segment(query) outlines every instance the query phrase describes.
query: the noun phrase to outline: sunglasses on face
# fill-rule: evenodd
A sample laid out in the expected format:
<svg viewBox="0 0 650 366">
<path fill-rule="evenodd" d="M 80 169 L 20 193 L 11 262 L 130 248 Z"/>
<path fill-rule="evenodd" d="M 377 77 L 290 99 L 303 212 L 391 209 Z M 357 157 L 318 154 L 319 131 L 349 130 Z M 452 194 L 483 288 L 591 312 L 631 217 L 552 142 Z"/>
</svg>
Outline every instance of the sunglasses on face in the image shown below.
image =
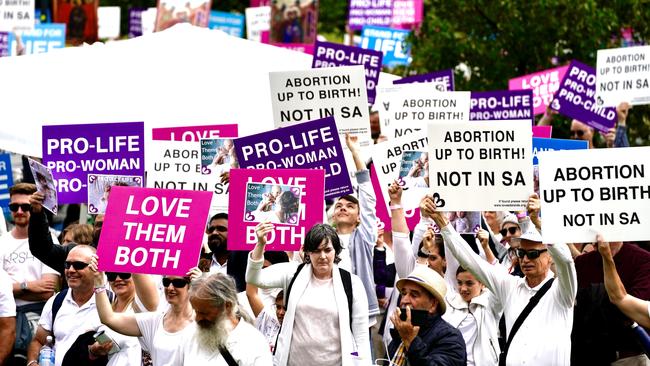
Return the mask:
<svg viewBox="0 0 650 366">
<path fill-rule="evenodd" d="M 574 136 L 581 137 L 585 134 L 585 131 L 583 130 L 571 130 L 570 132 L 572 137 Z"/>
<path fill-rule="evenodd" d="M 218 225 L 214 225 L 216 226 L 212 226 L 208 227 L 208 233 L 210 233 L 216 230 L 216 231 L 221 232 L 227 232 L 228 230 L 228 228 L 224 226 Z"/>
<path fill-rule="evenodd" d="M 11 203 L 10 205 L 9 203 L 9 209 L 13 212 L 18 212 L 19 207 L 23 212 L 31 212 L 31 205 L 26 203 L 22 204 L 15 203 Z"/>
<path fill-rule="evenodd" d="M 510 235 L 514 235 L 519 229 L 518 227 L 508 227 L 510 228 L 505 228 L 501 230 L 500 229 L 500 234 L 505 237 L 508 234 L 506 233 L 510 233 Z"/>
<path fill-rule="evenodd" d="M 182 288 L 186 286 L 189 282 L 185 279 L 180 278 L 174 279 L 167 278 L 163 278 L 162 281 L 163 286 L 166 288 L 171 284 L 176 288 Z"/>
<path fill-rule="evenodd" d="M 64 268 L 66 269 L 70 269 L 70 267 L 71 267 L 78 271 L 82 270 L 88 266 L 90 264 L 85 262 L 79 261 L 65 261 L 64 264 Z"/>
<path fill-rule="evenodd" d="M 515 252 L 518 258 L 523 259 L 526 255 L 530 261 L 538 258 L 543 253 L 547 251 L 549 249 L 540 249 L 542 250 L 534 249 L 526 251 L 525 249 L 517 248 Z"/>
<path fill-rule="evenodd" d="M 110 272 L 106 272 L 106 276 L 109 282 L 114 282 L 117 278 L 118 277 L 123 280 L 127 280 L 131 278 L 132 274 L 130 273 L 120 273 Z"/>
</svg>

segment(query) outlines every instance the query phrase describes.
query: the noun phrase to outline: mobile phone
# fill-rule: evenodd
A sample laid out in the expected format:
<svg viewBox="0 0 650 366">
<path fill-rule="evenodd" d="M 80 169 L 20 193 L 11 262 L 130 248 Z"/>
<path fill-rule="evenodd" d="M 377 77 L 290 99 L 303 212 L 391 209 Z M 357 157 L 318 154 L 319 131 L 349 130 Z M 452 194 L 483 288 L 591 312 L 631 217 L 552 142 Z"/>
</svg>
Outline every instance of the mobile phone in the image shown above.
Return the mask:
<svg viewBox="0 0 650 366">
<path fill-rule="evenodd" d="M 120 347 L 119 346 L 111 337 L 106 334 L 104 330 L 102 330 L 94 334 L 94 338 L 98 343 L 103 344 L 110 342 L 112 343 L 112 347 L 108 354 L 113 354 L 120 351 Z"/>
<path fill-rule="evenodd" d="M 428 311 L 424 310 L 412 309 L 410 310 L 411 314 L 411 324 L 414 326 L 422 326 L 426 321 L 428 313 Z M 406 321 L 407 317 L 406 308 L 400 308 L 401 313 L 400 314 L 400 318 L 402 321 Z"/>
</svg>

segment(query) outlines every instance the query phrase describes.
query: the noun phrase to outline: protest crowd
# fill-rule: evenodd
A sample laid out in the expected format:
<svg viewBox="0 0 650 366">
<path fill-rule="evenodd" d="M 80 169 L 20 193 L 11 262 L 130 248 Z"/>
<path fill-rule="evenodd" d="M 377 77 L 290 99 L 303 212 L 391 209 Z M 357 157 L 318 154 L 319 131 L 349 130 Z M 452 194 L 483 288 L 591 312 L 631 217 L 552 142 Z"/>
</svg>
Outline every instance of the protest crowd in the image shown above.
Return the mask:
<svg viewBox="0 0 650 366">
<path fill-rule="evenodd" d="M 650 176 L 650 148 L 629 140 L 630 109 L 650 103 L 648 80 L 650 46 L 599 49 L 595 68 L 578 61 L 510 79 L 508 91 L 460 91 L 454 89 L 454 69 L 401 77 L 382 72 L 407 59 L 401 50 L 369 47 L 370 39 L 395 30 L 416 29 L 422 17 L 422 1 L 394 0 L 394 5 L 352 0 L 348 9 L 348 33 L 361 30 L 365 40 L 348 45 L 325 42 L 316 37 L 317 1 L 252 1 L 245 14 L 248 29 L 260 33 L 250 39 L 313 54 L 312 68 L 268 71 L 273 128 L 254 127 L 251 135 L 236 124 L 160 124 L 148 122 L 38 121 L 39 138 L 26 137 L 25 148 L 6 149 L 0 156 L 0 220 L 0 282 L 0 366 L 364 365 L 650 366 Z M 214 28 L 209 3 L 160 1 L 157 13 L 138 12 L 139 36 L 147 38 L 144 22 L 148 18 L 156 32 L 174 32 L 188 25 Z M 66 14 L 69 45 L 99 38 L 83 26 L 97 19 L 97 12 L 88 15 L 79 1 L 58 8 Z M 15 56 L 25 54 L 24 33 L 11 29 Z M 18 125 L 3 124 L 9 133 L 0 135 L 0 149 L 13 136 L 23 136 Z M 249 20 L 249 8 L 269 24 L 257 31 Z M 556 138 L 563 128 L 560 118 L 569 118 L 569 139 Z M 13 65 L 0 59 L 0 75 Z M 0 22 L 0 57 L 5 36 Z M 1 5 L 0 11 L 18 11 Z"/>
</svg>

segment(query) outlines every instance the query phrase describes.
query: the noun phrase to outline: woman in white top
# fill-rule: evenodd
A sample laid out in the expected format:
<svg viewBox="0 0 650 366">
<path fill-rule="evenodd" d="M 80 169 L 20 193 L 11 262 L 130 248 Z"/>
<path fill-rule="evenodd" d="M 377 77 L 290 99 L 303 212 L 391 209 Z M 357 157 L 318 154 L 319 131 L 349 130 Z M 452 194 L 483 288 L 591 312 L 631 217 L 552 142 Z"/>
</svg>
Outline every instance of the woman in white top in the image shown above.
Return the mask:
<svg viewBox="0 0 650 366">
<path fill-rule="evenodd" d="M 103 323 L 113 330 L 127 336 L 139 337 L 143 349 L 150 352 L 154 366 L 171 366 L 180 347 L 184 336 L 189 336 L 193 328 L 189 326 L 194 323 L 194 312 L 190 304 L 188 291 L 190 282 L 190 277 L 175 277 L 167 276 L 162 279 L 166 299 L 170 306 L 165 312 L 129 313 L 119 313 L 114 311 L 109 302 L 105 292 L 98 292 L 96 298 L 96 304 L 100 319 Z M 93 259 L 90 268 L 98 272 L 95 277 L 95 287 L 104 287 L 104 278 L 103 273 L 97 271 L 97 260 Z M 200 276 L 201 272 L 197 267 L 187 273 L 192 276 Z"/>
<path fill-rule="evenodd" d="M 270 223 L 259 223 L 256 228 L 258 243 L 250 254 L 246 276 L 247 282 L 262 288 L 282 288 L 289 300 L 285 300 L 286 312 L 275 351 L 274 365 L 304 365 L 316 363 L 320 365 L 336 365 L 371 364 L 369 333 L 368 328 L 368 311 L 367 300 L 362 282 L 356 275 L 351 275 L 352 292 L 353 296 L 351 317 L 348 308 L 348 300 L 343 284 L 341 273 L 335 263 L 341 250 L 341 243 L 335 230 L 329 225 L 317 224 L 306 234 L 303 249 L 305 256 L 305 263 L 301 268 L 297 262 L 281 263 L 262 269 L 264 248 L 267 234 L 274 230 L 274 225 Z M 287 294 L 291 282 L 290 294 Z"/>
<path fill-rule="evenodd" d="M 460 267 L 457 260 L 450 252 L 446 251 L 446 263 L 445 278 L 448 290 L 445 299 L 447 306 L 447 310 L 442 316 L 444 320 L 461 331 L 466 344 L 468 365 L 497 365 L 500 352 L 497 333 L 499 320 L 501 316 L 502 307 L 494 295 L 490 292 L 470 273 Z M 400 207 L 392 210 L 393 245 L 395 252 L 397 273 L 399 278 L 407 277 L 415 266 L 415 254 L 421 240 L 423 244 L 423 249 L 430 251 L 436 237 L 433 228 L 426 223 L 432 211 L 429 207 L 429 202 L 432 198 L 427 196 L 421 200 L 420 210 L 423 218 L 415 229 L 413 245 L 409 238 L 409 232 L 403 210 L 400 205 L 402 189 L 396 182 L 389 187 L 389 193 L 391 205 Z M 482 245 L 486 253 L 490 250 L 487 246 L 487 233 L 482 234 Z M 454 245 L 469 245 L 461 238 L 462 243 L 454 243 Z M 496 259 L 490 255 L 488 261 L 496 263 Z"/>
</svg>

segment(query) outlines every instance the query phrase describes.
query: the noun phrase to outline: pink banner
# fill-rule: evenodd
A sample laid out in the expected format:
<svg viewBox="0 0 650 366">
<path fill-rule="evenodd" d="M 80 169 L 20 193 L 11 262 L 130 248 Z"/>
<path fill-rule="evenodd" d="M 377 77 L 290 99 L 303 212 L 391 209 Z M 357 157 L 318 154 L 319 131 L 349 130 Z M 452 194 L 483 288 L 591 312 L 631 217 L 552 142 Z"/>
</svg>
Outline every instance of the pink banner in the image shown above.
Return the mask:
<svg viewBox="0 0 650 366">
<path fill-rule="evenodd" d="M 526 75 L 509 80 L 509 90 L 524 90 L 529 89 L 533 90 L 533 99 L 534 115 L 543 114 L 553 98 L 554 93 L 560 88 L 560 84 L 569 66 L 563 66 Z"/>
<path fill-rule="evenodd" d="M 229 232 L 228 249 L 249 251 L 253 249 L 257 241 L 255 227 L 259 221 L 267 221 L 275 223 L 275 229 L 267 238 L 266 250 L 277 251 L 298 251 L 303 243 L 305 235 L 315 224 L 323 222 L 324 208 L 325 174 L 323 169 L 231 169 L 230 174 L 229 219 L 230 225 Z M 289 202 L 294 195 L 299 196 L 299 206 L 295 211 L 285 208 L 285 194 Z M 269 195 L 274 195 L 273 199 L 268 203 L 268 207 L 263 207 Z M 286 213 L 292 214 L 285 221 Z"/>
<path fill-rule="evenodd" d="M 373 164 L 370 171 L 371 180 L 377 201 L 376 208 L 376 214 L 379 221 L 378 227 L 386 232 L 392 231 L 391 218 L 389 213 L 381 191 L 381 187 Z M 406 210 L 405 213 L 409 230 L 414 230 L 420 219 L 420 212 L 419 208 L 410 210 Z M 388 187 L 384 188 L 388 190 Z"/>
<path fill-rule="evenodd" d="M 156 128 L 152 129 L 152 140 L 173 141 L 200 141 L 201 138 L 205 139 L 223 137 L 238 137 L 238 124 L 225 124 L 223 125 L 184 126 L 167 128 Z"/>
<path fill-rule="evenodd" d="M 212 194 L 208 192 L 115 186 L 111 190 L 110 202 L 108 206 L 98 247 L 99 269 L 103 271 L 185 276 L 189 269 L 197 265 L 199 257 Z"/>
<path fill-rule="evenodd" d="M 552 126 L 534 126 L 532 127 L 533 137 L 542 138 L 551 138 L 552 132 Z"/>
<path fill-rule="evenodd" d="M 418 27 L 422 21 L 423 11 L 423 0 L 393 0 L 392 17 L 392 28 L 405 29 L 410 29 L 415 26 Z"/>
<path fill-rule="evenodd" d="M 272 1 L 270 0 L 250 0 L 250 7 L 257 7 L 266 6 L 270 6 Z"/>
<path fill-rule="evenodd" d="M 315 47 L 314 44 L 309 44 L 287 43 L 270 43 L 270 31 L 260 31 L 261 39 L 261 43 L 268 44 L 278 47 L 292 50 L 308 54 L 313 55 Z"/>
</svg>

